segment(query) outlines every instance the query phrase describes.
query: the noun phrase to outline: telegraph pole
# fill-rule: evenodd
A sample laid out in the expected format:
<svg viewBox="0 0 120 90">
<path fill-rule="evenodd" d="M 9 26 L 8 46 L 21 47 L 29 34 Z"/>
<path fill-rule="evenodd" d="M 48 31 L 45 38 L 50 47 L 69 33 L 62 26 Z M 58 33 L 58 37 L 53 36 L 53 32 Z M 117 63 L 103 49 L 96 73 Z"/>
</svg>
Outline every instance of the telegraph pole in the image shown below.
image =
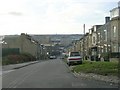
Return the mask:
<svg viewBox="0 0 120 90">
<path fill-rule="evenodd" d="M 83 61 L 85 58 L 85 23 L 83 26 L 83 34 L 84 32 L 83 39 Z"/>
<path fill-rule="evenodd" d="M 83 26 L 84 32 L 84 36 L 85 34 L 85 23 Z"/>
</svg>

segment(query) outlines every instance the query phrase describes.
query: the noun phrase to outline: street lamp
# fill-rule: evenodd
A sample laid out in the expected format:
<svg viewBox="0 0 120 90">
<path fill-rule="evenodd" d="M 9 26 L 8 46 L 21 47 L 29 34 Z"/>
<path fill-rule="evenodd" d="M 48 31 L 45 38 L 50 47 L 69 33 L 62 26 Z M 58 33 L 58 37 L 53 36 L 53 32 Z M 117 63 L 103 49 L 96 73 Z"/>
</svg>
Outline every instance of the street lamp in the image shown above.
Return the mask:
<svg viewBox="0 0 120 90">
<path fill-rule="evenodd" d="M 9 46 L 7 42 L 3 41 L 2 40 L 2 44 L 4 44 L 6 48 L 9 48 Z"/>
</svg>

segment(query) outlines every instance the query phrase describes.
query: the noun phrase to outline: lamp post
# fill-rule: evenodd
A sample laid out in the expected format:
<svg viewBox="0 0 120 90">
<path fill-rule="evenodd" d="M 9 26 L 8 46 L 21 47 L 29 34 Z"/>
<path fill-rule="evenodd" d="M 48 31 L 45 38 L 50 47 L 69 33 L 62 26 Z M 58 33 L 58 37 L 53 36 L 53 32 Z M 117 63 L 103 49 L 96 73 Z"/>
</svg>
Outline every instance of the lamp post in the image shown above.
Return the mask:
<svg viewBox="0 0 120 90">
<path fill-rule="evenodd" d="M 44 59 L 42 58 L 43 56 L 42 57 L 43 53 L 43 45 L 41 43 L 40 47 L 41 55 L 41 59 Z"/>
<path fill-rule="evenodd" d="M 45 48 L 43 46 L 43 58 L 45 61 Z"/>
</svg>

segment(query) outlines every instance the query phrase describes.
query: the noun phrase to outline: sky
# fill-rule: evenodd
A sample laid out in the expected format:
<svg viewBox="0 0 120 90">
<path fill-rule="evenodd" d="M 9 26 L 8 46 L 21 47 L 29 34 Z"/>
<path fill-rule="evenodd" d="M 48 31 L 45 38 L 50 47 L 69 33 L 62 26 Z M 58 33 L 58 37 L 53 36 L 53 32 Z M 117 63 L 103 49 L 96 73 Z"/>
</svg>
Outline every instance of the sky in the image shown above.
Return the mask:
<svg viewBox="0 0 120 90">
<path fill-rule="evenodd" d="M 118 6 L 118 0 L 76 0 L 0 0 L 0 35 L 20 35 L 21 33 L 34 34 L 83 34 L 83 24 L 85 24 L 85 31 L 88 32 L 88 28 L 89 29 L 94 25 L 104 24 L 105 22 L 105 18 L 106 16 L 110 16 L 110 10 Z"/>
</svg>

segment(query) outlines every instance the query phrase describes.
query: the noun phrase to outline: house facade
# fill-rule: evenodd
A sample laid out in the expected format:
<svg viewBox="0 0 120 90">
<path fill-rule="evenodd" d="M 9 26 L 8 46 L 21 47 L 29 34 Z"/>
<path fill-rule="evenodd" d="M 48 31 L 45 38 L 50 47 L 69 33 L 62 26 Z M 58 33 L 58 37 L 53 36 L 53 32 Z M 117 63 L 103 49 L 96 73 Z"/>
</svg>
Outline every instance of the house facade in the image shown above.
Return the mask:
<svg viewBox="0 0 120 90">
<path fill-rule="evenodd" d="M 32 37 L 26 34 L 22 33 L 20 36 L 8 37 L 4 37 L 3 41 L 5 42 L 3 43 L 2 44 L 2 48 L 18 48 L 21 54 L 22 53 L 29 53 L 36 57 L 37 58 L 41 57 L 39 56 L 41 51 L 40 50 L 40 44 L 36 41 L 31 38 Z"/>
<path fill-rule="evenodd" d="M 89 28 L 89 32 L 84 35 L 79 41 L 80 44 L 79 45 L 80 48 L 79 49 L 80 53 L 84 56 L 82 57 L 89 57 L 90 60 L 102 60 L 106 61 L 104 60 L 109 60 L 113 58 L 119 58 L 120 56 L 120 5 L 119 3 L 117 7 L 112 9 L 111 11 L 110 9 L 110 17 L 105 17 L 105 23 L 102 25 L 93 25 L 93 26 L 90 30 Z"/>
<path fill-rule="evenodd" d="M 111 48 L 111 52 L 113 57 L 119 57 L 120 49 L 120 7 L 118 3 L 118 7 L 114 8 L 110 11 L 111 19 L 111 42 L 110 40 Z"/>
</svg>

